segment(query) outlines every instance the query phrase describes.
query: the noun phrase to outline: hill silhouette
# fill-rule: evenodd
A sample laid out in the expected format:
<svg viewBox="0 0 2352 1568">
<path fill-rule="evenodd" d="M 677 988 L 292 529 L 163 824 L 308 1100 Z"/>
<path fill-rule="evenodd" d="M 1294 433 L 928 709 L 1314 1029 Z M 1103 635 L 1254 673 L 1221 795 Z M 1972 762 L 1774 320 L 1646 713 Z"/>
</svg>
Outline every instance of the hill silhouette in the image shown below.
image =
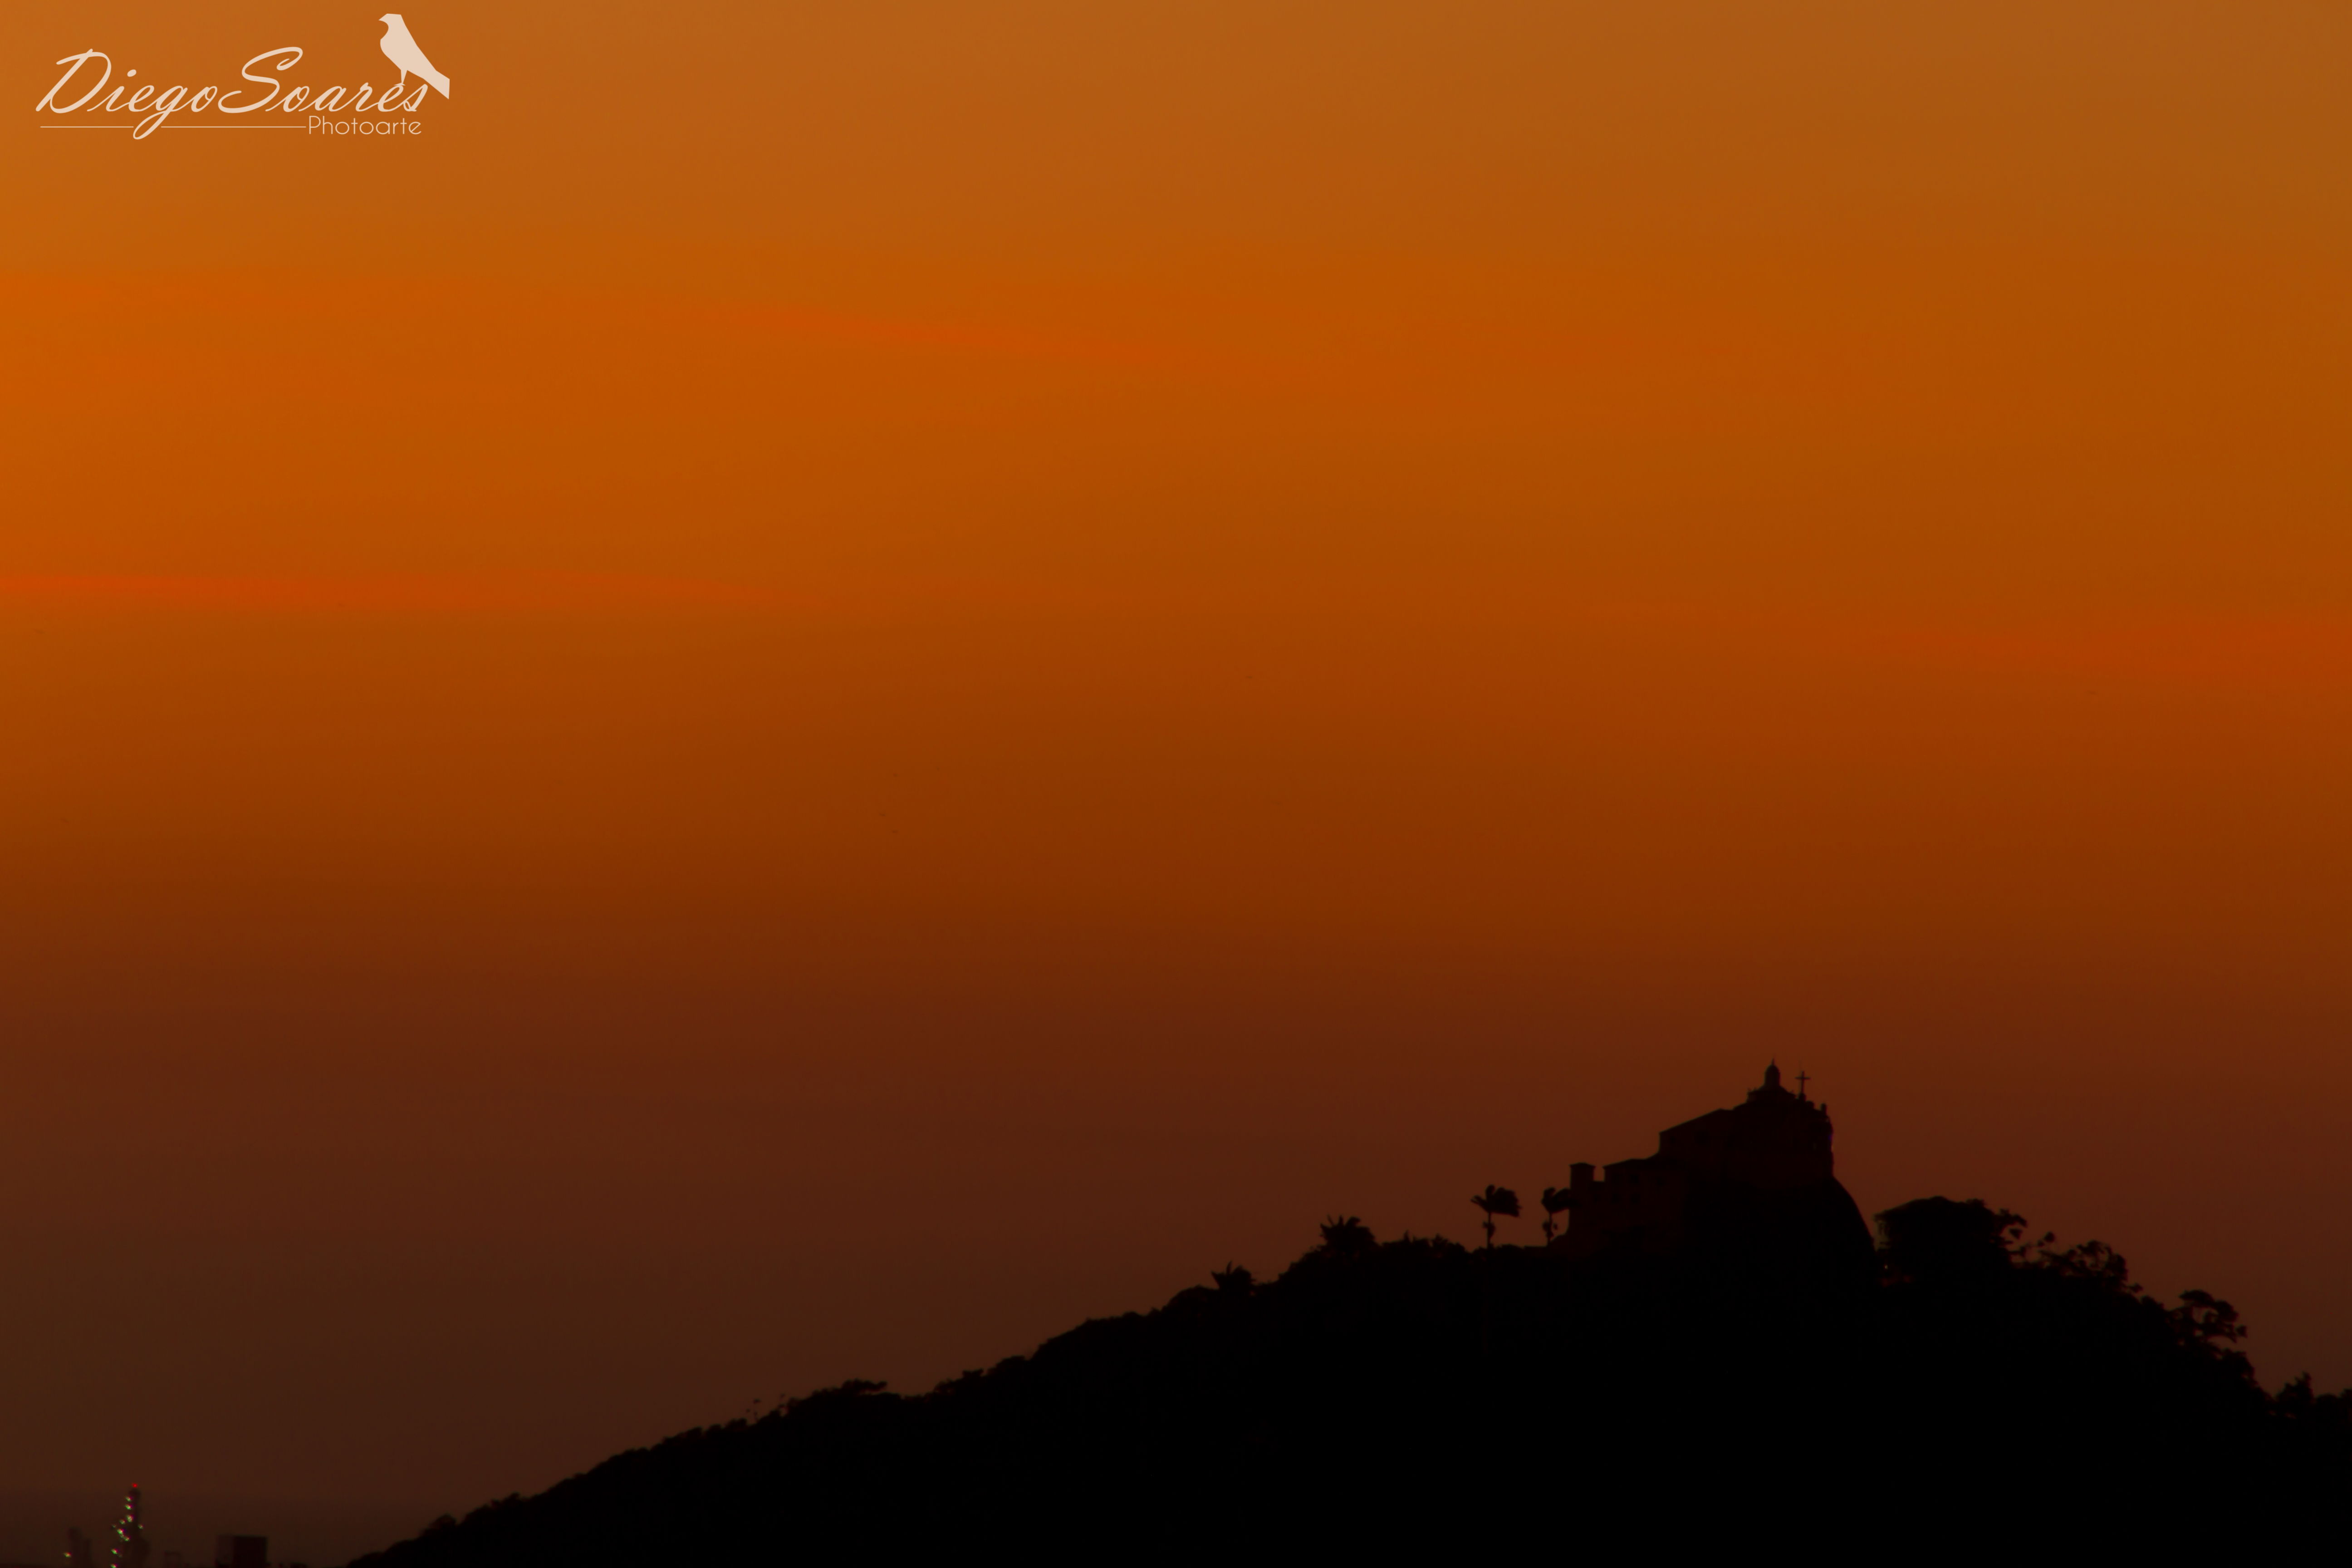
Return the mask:
<svg viewBox="0 0 2352 1568">
<path fill-rule="evenodd" d="M 2084 1540 L 2303 1537 L 2352 1503 L 2352 1401 L 2297 1381 L 2266 1394 L 2235 1344 L 2244 1331 L 2229 1304 L 2198 1290 L 2168 1306 L 2144 1293 L 2111 1248 L 2027 1239 L 2022 1218 L 1980 1202 L 1927 1197 L 1880 1215 L 1875 1242 L 1835 1177 L 1810 1164 L 1780 1187 L 1688 1166 L 1664 1228 L 1570 1226 L 1548 1247 L 1465 1247 L 1437 1237 L 1379 1240 L 1354 1217 L 1330 1219 L 1318 1245 L 1267 1282 L 1231 1267 L 1151 1311 L 1087 1322 L 1036 1349 L 909 1398 L 865 1382 L 818 1392 L 762 1417 L 691 1431 L 615 1458 L 536 1497 L 504 1499 L 360 1562 L 368 1568 L 687 1563 L 994 1547 L 1097 1560 L 1325 1552 L 1344 1542 L 1486 1552 L 1614 1540 L 1927 1553 L 1946 1546 Z M 1753 1124 L 1814 1125 L 1768 1097 Z M 1506 1188 L 1473 1199 L 1491 1215 Z"/>
</svg>

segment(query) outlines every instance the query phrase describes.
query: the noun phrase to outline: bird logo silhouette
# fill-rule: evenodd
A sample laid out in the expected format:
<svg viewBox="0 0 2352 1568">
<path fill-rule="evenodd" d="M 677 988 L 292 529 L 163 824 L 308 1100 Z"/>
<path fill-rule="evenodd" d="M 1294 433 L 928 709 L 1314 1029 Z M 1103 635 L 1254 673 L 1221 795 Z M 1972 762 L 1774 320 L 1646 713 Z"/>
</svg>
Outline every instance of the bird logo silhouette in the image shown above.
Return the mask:
<svg viewBox="0 0 2352 1568">
<path fill-rule="evenodd" d="M 449 95 L 449 79 L 436 68 L 416 43 L 399 13 L 387 13 L 379 18 L 387 27 L 379 46 L 384 56 L 401 69 L 403 88 L 408 74 L 414 72 L 437 89 L 446 100 Z"/>
</svg>

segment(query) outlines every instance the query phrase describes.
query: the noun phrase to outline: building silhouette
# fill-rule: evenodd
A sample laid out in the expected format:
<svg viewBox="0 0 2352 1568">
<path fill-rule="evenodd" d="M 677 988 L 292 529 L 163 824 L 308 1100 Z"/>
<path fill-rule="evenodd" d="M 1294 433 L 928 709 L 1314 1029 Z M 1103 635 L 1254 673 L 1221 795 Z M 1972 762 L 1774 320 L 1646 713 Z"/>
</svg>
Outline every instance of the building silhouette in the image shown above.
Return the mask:
<svg viewBox="0 0 2352 1568">
<path fill-rule="evenodd" d="M 1795 1093 L 1785 1087 L 1776 1062 L 1739 1105 L 1712 1111 L 1663 1131 L 1654 1154 L 1612 1162 L 1599 1170 L 1591 1162 L 1571 1164 L 1568 1230 L 1551 1245 L 1573 1260 L 1616 1255 L 1675 1258 L 1728 1253 L 1771 1254 L 1790 1259 L 1804 1254 L 1836 1267 L 1869 1266 L 1871 1240 L 1858 1207 L 1835 1177 L 1829 1108 L 1809 1098 L 1801 1074 Z"/>
<path fill-rule="evenodd" d="M 268 1538 L 265 1536 L 234 1535 L 224 1534 L 216 1537 L 215 1561 L 215 1568 L 268 1568 Z"/>
</svg>

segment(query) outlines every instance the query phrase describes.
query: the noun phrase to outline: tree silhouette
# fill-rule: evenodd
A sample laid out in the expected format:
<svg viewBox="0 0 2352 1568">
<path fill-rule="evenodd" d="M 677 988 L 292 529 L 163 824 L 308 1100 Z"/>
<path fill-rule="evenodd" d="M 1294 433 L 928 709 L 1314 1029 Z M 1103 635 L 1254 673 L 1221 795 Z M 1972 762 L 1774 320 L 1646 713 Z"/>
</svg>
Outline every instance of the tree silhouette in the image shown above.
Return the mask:
<svg viewBox="0 0 2352 1568">
<path fill-rule="evenodd" d="M 1540 1202 L 1546 1215 L 1541 1229 L 1548 1242 L 1555 1237 L 1558 1215 L 1570 1207 L 1572 1202 L 1567 1190 L 1547 1186 L 1542 1192 Z"/>
<path fill-rule="evenodd" d="M 1322 1249 L 1332 1256 L 1343 1258 L 1360 1256 L 1374 1250 L 1378 1244 L 1370 1230 L 1355 1215 L 1328 1217 L 1321 1227 Z"/>
<path fill-rule="evenodd" d="M 1484 1223 L 1486 1247 L 1494 1245 L 1496 1215 L 1517 1217 L 1521 1213 L 1519 1200 L 1514 1190 L 1489 1184 L 1482 1194 L 1473 1195 L 1472 1203 L 1482 1210 L 1486 1216 Z"/>
<path fill-rule="evenodd" d="M 2037 1245 L 2023 1241 L 2026 1221 L 2011 1211 L 1991 1208 L 1978 1199 L 1958 1202 L 1938 1196 L 1916 1200 L 1878 1215 L 1881 1266 L 1891 1279 L 1933 1282 L 1995 1277 L 2023 1260 L 2029 1246 L 2044 1245 L 2053 1237 L 2044 1236 Z M 2096 1253 L 2079 1247 L 2063 1255 L 2043 1254 L 2057 1268 L 2087 1275 L 2100 1272 L 2105 1267 L 2105 1248 Z"/>
<path fill-rule="evenodd" d="M 2233 1305 L 2200 1289 L 2181 1292 L 2182 1306 L 2170 1311 L 2170 1317 L 2184 1344 L 2218 1351 L 2227 1344 L 2244 1338 L 2248 1332 Z M 2303 1379 L 2308 1392 L 2308 1373 Z"/>
</svg>

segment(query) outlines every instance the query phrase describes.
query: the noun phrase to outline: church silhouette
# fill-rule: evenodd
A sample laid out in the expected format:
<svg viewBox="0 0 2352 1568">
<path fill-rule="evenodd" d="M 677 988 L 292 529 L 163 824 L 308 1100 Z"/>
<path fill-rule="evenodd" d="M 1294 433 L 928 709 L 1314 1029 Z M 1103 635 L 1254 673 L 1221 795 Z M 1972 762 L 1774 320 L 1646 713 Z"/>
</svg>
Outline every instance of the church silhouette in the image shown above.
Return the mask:
<svg viewBox="0 0 2352 1568">
<path fill-rule="evenodd" d="M 1692 1119 L 1660 1131 L 1656 1153 L 1609 1163 L 1597 1176 L 1591 1162 L 1571 1164 L 1567 1231 L 1550 1246 L 1571 1261 L 1638 1254 L 1656 1258 L 1718 1258 L 1843 1273 L 1872 1269 L 1872 1236 L 1859 1207 L 1835 1175 L 1830 1111 L 1805 1092 L 1803 1077 L 1792 1094 L 1775 1062 L 1740 1104 Z"/>
</svg>

